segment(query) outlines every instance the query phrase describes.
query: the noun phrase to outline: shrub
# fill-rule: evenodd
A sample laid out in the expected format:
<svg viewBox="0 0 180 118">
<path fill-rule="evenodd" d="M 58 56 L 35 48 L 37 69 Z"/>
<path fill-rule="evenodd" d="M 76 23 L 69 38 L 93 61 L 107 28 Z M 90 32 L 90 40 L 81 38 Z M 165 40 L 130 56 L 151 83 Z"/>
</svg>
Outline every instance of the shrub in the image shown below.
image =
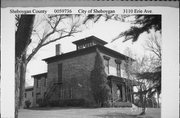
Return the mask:
<svg viewBox="0 0 180 118">
<path fill-rule="evenodd" d="M 43 107 L 47 106 L 47 104 L 43 99 L 39 99 L 38 98 L 37 103 L 39 106 L 39 107 Z"/>
<path fill-rule="evenodd" d="M 94 68 L 91 72 L 90 78 L 91 88 L 94 99 L 96 103 L 99 107 L 104 107 L 106 103 L 109 99 L 111 95 L 110 88 L 108 84 L 107 77 L 107 73 L 106 75 L 104 63 L 99 51 L 98 49 L 96 54 Z"/>
<path fill-rule="evenodd" d="M 26 107 L 29 108 L 31 104 L 30 100 L 26 100 L 25 103 Z"/>
<path fill-rule="evenodd" d="M 55 107 L 59 106 L 60 107 L 70 106 L 75 107 L 84 106 L 85 104 L 85 100 L 83 99 L 67 99 L 63 100 L 58 100 L 60 101 L 56 100 L 52 101 L 49 102 L 50 106 Z"/>
</svg>

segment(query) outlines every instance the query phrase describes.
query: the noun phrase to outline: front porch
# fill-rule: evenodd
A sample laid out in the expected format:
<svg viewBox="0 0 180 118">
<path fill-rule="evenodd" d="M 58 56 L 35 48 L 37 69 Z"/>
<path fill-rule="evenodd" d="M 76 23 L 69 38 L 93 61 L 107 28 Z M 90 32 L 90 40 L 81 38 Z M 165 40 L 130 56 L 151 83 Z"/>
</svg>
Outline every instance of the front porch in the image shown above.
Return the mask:
<svg viewBox="0 0 180 118">
<path fill-rule="evenodd" d="M 116 76 L 111 76 L 113 75 L 109 76 L 108 75 L 108 79 L 111 89 L 112 98 L 111 98 L 114 105 L 114 103 L 118 103 L 120 107 L 121 105 L 123 107 L 128 106 L 130 107 L 132 104 L 133 102 L 134 104 L 134 97 L 132 93 L 133 93 L 133 86 L 134 86 L 138 85 L 134 82 L 136 81 L 134 81 L 124 78 Z"/>
</svg>

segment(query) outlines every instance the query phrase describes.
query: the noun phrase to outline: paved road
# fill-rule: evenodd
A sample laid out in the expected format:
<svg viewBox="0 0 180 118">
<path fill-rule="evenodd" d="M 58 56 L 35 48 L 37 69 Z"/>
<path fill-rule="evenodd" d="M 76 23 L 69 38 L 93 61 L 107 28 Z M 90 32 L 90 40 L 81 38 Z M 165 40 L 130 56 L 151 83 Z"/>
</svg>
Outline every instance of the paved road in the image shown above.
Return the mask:
<svg viewBox="0 0 180 118">
<path fill-rule="evenodd" d="M 145 116 L 137 116 L 137 114 L 141 112 L 141 109 L 137 109 L 133 111 L 129 108 L 86 108 L 88 109 L 84 108 L 45 108 L 41 109 L 31 110 L 25 109 L 21 109 L 19 112 L 19 118 L 160 118 L 160 109 L 152 108 L 147 109 L 147 115 Z"/>
</svg>

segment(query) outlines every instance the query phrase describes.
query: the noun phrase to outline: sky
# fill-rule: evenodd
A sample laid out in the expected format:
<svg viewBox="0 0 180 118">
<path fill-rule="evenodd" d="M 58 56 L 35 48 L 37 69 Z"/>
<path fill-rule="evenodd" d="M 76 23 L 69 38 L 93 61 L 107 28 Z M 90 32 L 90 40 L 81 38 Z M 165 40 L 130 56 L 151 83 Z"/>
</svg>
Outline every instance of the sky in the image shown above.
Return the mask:
<svg viewBox="0 0 180 118">
<path fill-rule="evenodd" d="M 76 50 L 76 46 L 71 42 L 93 35 L 109 43 L 104 46 L 119 52 L 123 54 L 125 54 L 126 51 L 128 47 L 132 52 L 134 54 L 138 57 L 141 57 L 148 54 L 148 51 L 144 49 L 143 45 L 145 44 L 145 40 L 149 39 L 148 38 L 148 34 L 144 33 L 140 36 L 137 42 L 133 42 L 130 40 L 125 42 L 121 42 L 124 40 L 124 37 L 118 39 L 112 42 L 110 42 L 122 32 L 130 28 L 131 25 L 130 22 L 124 22 L 112 20 L 105 21 L 102 17 L 98 22 L 94 23 L 89 23 L 86 28 L 82 28 L 85 29 L 81 32 L 76 34 L 72 37 L 65 38 L 50 44 L 40 49 L 39 51 L 28 64 L 27 67 L 26 82 L 26 86 L 32 86 L 33 84 L 33 79 L 31 76 L 33 75 L 42 73 L 47 72 L 47 64 L 41 59 L 49 58 L 47 57 L 55 56 L 55 45 L 59 43 L 61 44 L 61 49 L 63 53 L 71 52 L 72 51 Z M 33 24 L 38 24 L 42 21 L 36 19 L 43 18 L 40 16 L 36 16 L 35 23 Z M 40 26 L 40 28 L 35 28 L 40 30 L 42 29 L 47 30 L 43 22 Z M 33 34 L 32 38 L 37 38 L 36 34 Z M 37 42 L 32 42 L 32 47 Z M 27 51 L 31 52 L 31 48 Z M 35 27 L 39 25 L 35 25 L 34 27 Z"/>
</svg>

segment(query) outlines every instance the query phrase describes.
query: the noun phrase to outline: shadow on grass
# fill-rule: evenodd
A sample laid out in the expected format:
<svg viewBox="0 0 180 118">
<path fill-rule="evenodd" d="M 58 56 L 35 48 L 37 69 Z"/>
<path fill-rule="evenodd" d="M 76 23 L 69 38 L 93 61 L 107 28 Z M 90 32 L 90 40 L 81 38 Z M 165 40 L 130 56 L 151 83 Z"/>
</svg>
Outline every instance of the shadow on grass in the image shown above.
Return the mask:
<svg viewBox="0 0 180 118">
<path fill-rule="evenodd" d="M 154 118 L 150 116 L 143 116 L 145 115 L 140 116 L 142 115 L 128 114 L 116 112 L 112 112 L 114 113 L 110 113 L 99 115 L 96 116 L 99 118 Z"/>
<path fill-rule="evenodd" d="M 31 108 L 26 109 L 29 110 L 62 110 L 75 109 L 95 109 L 99 107 L 33 107 Z"/>
<path fill-rule="evenodd" d="M 137 118 L 138 115 L 131 114 L 127 114 L 123 113 L 113 112 L 114 113 L 110 113 L 99 115 L 97 115 L 97 117 L 106 118 Z"/>
</svg>

